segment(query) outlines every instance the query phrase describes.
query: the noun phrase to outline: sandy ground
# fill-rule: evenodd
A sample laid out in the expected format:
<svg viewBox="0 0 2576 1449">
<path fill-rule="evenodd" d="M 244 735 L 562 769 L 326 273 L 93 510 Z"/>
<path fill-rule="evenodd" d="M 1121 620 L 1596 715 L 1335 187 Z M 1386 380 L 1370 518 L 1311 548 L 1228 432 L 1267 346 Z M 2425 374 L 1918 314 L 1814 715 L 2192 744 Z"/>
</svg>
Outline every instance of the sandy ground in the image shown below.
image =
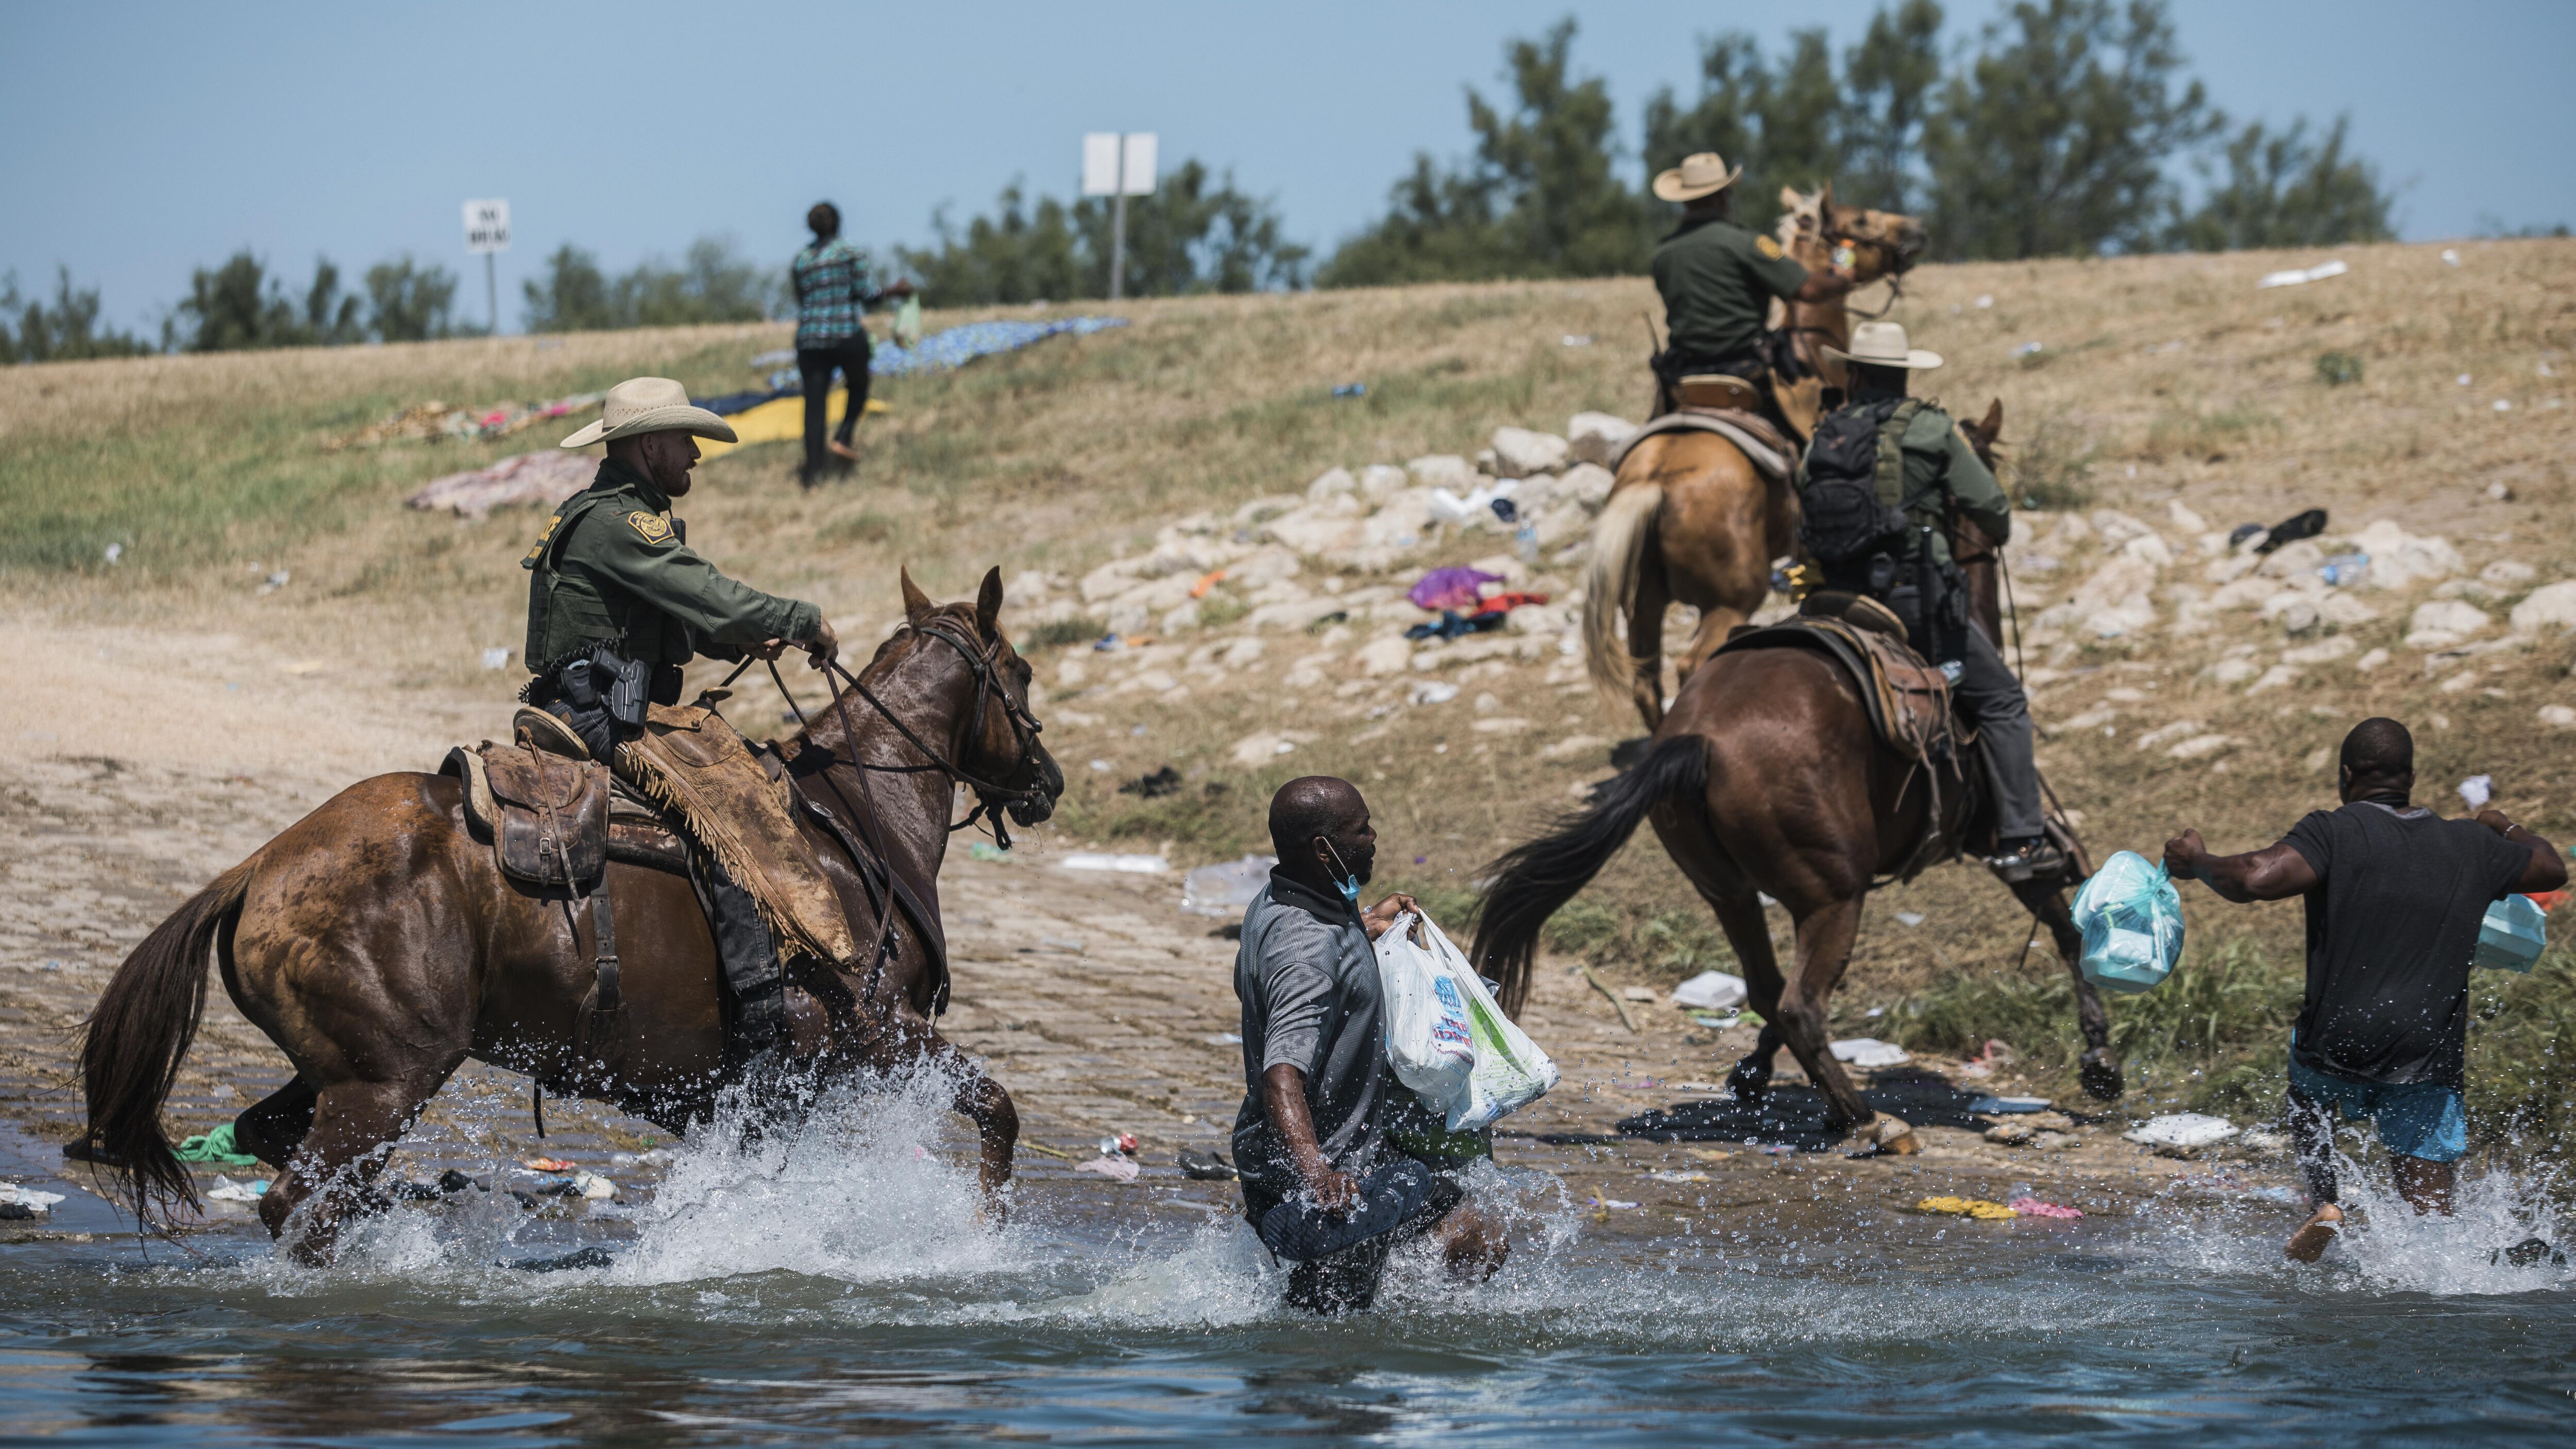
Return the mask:
<svg viewBox="0 0 2576 1449">
<path fill-rule="evenodd" d="M 80 1104 L 70 1073 L 74 1028 L 127 950 L 199 885 L 349 781 L 386 769 L 431 768 L 450 743 L 495 734 L 505 722 L 488 700 L 332 681 L 318 667 L 231 637 L 139 639 L 23 618 L 11 622 L 22 667 L 0 717 L 0 1117 L 41 1142 L 75 1136 Z M 1178 1180 L 1176 1150 L 1222 1148 L 1243 1090 L 1229 943 L 1209 920 L 1180 913 L 1178 878 L 1075 872 L 1057 862 L 1072 844 L 1041 830 L 1006 862 L 979 862 L 953 850 L 942 886 L 955 959 L 955 1002 L 944 1029 L 987 1062 L 1021 1106 L 1024 1175 L 1118 1214 L 1154 1203 L 1228 1207 L 1232 1189 Z M 1546 961 L 1525 1024 L 1566 1071 L 1554 1095 L 1507 1123 L 1499 1160 L 1557 1171 L 1573 1195 L 1632 1204 L 1603 1212 L 1609 1231 L 1653 1233 L 1710 1213 L 1806 1233 L 1935 1193 L 1998 1197 L 2017 1184 L 2096 1213 L 2124 1213 L 2147 1195 L 2215 1177 L 2278 1183 L 2280 1164 L 2227 1153 L 2225 1162 L 2171 1162 L 2119 1140 L 2120 1121 L 2080 1126 L 2046 1149 L 1996 1147 L 1965 1131 L 1924 1128 L 1919 1156 L 1852 1161 L 1835 1152 L 1788 1159 L 1735 1145 L 1545 1144 L 1536 1134 L 1604 1134 L 1619 1117 L 1702 1093 L 1750 1043 L 1750 1031 L 1704 1032 L 1662 1003 L 1628 1005 L 1636 1031 L 1564 961 Z M 539 1144 L 525 1115 L 524 1081 L 475 1067 L 443 1093 L 428 1129 L 505 1157 L 535 1150 L 602 1165 L 615 1150 L 647 1145 L 650 1129 L 577 1104 L 548 1104 L 552 1136 Z M 271 1090 L 288 1075 L 284 1059 L 217 991 L 169 1113 L 178 1127 L 200 1132 Z M 1126 1130 L 1143 1140 L 1144 1189 L 1070 1173 L 1104 1135 Z M 2002 1076 L 1974 1086 L 2010 1092 Z"/>
</svg>

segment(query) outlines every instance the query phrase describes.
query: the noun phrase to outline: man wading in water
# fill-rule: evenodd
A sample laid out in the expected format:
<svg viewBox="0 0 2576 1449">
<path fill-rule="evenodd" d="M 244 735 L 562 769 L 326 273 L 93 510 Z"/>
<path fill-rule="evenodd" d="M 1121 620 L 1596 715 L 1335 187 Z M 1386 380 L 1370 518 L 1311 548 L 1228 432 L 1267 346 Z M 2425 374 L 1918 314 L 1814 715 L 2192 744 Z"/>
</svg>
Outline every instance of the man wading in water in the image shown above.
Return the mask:
<svg viewBox="0 0 2576 1449">
<path fill-rule="evenodd" d="M 1284 785 L 1270 802 L 1269 825 L 1279 863 L 1245 914 L 1235 972 L 1247 1089 L 1232 1138 L 1249 1220 L 1272 1252 L 1292 1265 L 1286 1301 L 1317 1313 L 1364 1309 L 1371 1304 L 1390 1251 L 1400 1243 L 1427 1234 L 1439 1243 L 1452 1274 L 1482 1280 L 1500 1267 L 1509 1247 L 1501 1229 L 1464 1203 L 1447 1164 L 1409 1156 L 1390 1138 L 1438 1139 L 1443 1125 L 1395 1076 L 1386 1058 L 1379 970 L 1370 943 L 1416 904 L 1408 895 L 1392 894 L 1363 914 L 1356 899 L 1372 873 L 1376 837 L 1357 787 L 1334 777 L 1303 777 Z"/>
<path fill-rule="evenodd" d="M 2284 1249 L 2295 1262 L 2315 1262 L 2341 1228 L 2330 1113 L 2374 1120 L 2401 1195 L 2419 1214 L 2451 1212 L 2457 1160 L 2468 1150 L 2462 1092 L 2470 965 L 2486 906 L 2510 893 L 2556 890 L 2568 880 L 2567 868 L 2552 844 L 2490 808 L 2473 820 L 2446 820 L 2408 803 L 2414 779 L 2411 735 L 2398 721 L 2375 717 L 2355 726 L 2341 746 L 2340 810 L 2312 812 L 2269 848 L 2232 856 L 2210 857 L 2197 831 L 2188 829 L 2165 846 L 2165 864 L 2175 880 L 2203 879 L 2223 898 L 2238 902 L 2305 897 L 2307 989 L 2292 1035 L 2288 1095 L 2290 1127 L 2317 1208 Z"/>
</svg>

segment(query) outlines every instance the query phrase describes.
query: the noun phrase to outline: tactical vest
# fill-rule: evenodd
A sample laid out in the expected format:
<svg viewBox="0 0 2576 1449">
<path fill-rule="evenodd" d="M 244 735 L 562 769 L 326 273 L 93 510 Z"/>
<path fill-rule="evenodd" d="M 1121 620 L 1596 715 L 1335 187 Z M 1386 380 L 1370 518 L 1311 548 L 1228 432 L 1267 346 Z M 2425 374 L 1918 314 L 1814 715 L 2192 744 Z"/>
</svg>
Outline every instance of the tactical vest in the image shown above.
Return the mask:
<svg viewBox="0 0 2576 1449">
<path fill-rule="evenodd" d="M 1881 553 L 1898 554 L 1904 551 L 1903 536 L 1911 525 L 1907 515 L 1921 499 L 1903 496 L 1903 436 L 1925 403 L 1917 398 L 1893 398 L 1838 410 L 1819 422 L 1802 463 L 1800 539 L 1807 552 L 1829 570 Z"/>
<path fill-rule="evenodd" d="M 573 497 L 548 523 L 546 531 L 521 562 L 531 574 L 524 662 L 531 671 L 543 676 L 594 646 L 605 645 L 625 657 L 653 665 L 685 663 L 694 653 L 685 626 L 645 601 L 619 589 L 616 602 L 606 598 L 591 580 L 567 574 L 559 567 L 564 548 L 578 525 L 602 502 L 627 496 L 620 491 L 595 489 Z M 672 519 L 673 536 L 685 543 L 684 524 Z"/>
</svg>

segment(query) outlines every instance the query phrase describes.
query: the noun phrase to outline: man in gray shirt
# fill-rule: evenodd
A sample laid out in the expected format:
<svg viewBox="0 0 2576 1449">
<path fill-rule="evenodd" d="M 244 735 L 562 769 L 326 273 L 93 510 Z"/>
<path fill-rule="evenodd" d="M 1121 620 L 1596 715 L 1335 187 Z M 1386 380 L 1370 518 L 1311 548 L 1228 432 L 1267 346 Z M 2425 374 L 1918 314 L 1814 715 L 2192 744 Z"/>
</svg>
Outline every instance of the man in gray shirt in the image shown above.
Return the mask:
<svg viewBox="0 0 2576 1449">
<path fill-rule="evenodd" d="M 1392 894 L 1363 914 L 1356 900 L 1373 867 L 1376 835 L 1357 787 L 1335 777 L 1303 777 L 1284 785 L 1271 801 L 1269 825 L 1280 864 L 1246 911 L 1236 965 L 1247 1092 L 1232 1138 L 1250 1220 L 1270 1247 L 1293 1262 L 1288 1302 L 1325 1312 L 1369 1307 L 1389 1252 L 1401 1241 L 1428 1233 L 1439 1242 L 1452 1273 L 1481 1279 L 1499 1268 L 1508 1245 L 1502 1230 L 1474 1210 L 1434 1164 L 1413 1161 L 1389 1137 L 1409 1125 L 1436 1139 L 1441 1125 L 1396 1078 L 1385 1057 L 1379 973 L 1371 942 L 1417 903 L 1404 894 Z"/>
</svg>

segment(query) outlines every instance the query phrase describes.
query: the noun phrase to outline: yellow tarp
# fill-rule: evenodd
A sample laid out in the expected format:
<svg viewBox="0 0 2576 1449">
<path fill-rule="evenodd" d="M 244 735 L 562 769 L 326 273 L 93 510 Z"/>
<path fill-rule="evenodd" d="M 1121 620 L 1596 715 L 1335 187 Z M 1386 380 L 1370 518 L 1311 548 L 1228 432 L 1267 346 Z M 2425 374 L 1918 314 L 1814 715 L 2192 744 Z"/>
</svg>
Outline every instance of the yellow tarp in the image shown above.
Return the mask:
<svg viewBox="0 0 2576 1449">
<path fill-rule="evenodd" d="M 737 446 L 768 442 L 801 440 L 804 426 L 804 397 L 794 396 L 775 399 L 726 418 L 741 440 L 736 445 L 710 439 L 698 440 L 702 459 L 718 456 Z M 847 408 L 847 388 L 834 388 L 827 398 L 827 419 L 836 425 Z M 889 410 L 881 399 L 870 398 L 865 411 L 872 415 Z"/>
</svg>

